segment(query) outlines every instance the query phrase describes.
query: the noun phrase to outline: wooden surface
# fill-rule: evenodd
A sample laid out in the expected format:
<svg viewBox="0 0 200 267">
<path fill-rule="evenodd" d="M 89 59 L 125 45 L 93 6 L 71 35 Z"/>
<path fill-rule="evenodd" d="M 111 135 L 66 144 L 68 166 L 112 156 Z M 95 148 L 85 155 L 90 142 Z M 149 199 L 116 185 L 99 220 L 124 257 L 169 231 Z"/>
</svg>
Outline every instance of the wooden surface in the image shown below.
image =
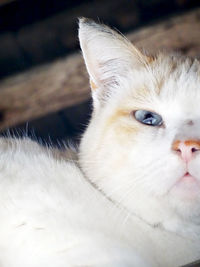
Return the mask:
<svg viewBox="0 0 200 267">
<path fill-rule="evenodd" d="M 11 2 L 17 1 L 15 0 L 0 0 L 0 5 L 5 5 Z"/>
<path fill-rule="evenodd" d="M 70 106 L 75 105 L 89 99 L 90 92 L 88 84 L 88 78 L 81 55 L 78 53 L 49 64 L 7 79 L 0 82 L 0 130 L 4 129 L 32 119 L 38 118 L 47 114 L 58 111 Z M 181 16 L 169 18 L 164 21 L 129 34 L 127 37 L 140 48 L 149 50 L 153 53 L 160 49 L 179 50 L 188 55 L 193 56 L 200 57 L 200 9 L 197 9 Z"/>
</svg>

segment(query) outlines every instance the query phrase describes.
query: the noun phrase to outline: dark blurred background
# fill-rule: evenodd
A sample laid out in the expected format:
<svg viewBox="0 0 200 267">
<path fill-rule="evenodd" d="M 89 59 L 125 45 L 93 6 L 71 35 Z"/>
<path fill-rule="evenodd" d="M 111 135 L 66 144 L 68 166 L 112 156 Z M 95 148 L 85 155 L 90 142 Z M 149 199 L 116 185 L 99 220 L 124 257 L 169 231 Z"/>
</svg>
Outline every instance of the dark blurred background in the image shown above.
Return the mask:
<svg viewBox="0 0 200 267">
<path fill-rule="evenodd" d="M 172 15 L 180 14 L 191 9 L 194 9 L 200 6 L 200 1 L 196 0 L 95 0 L 91 1 L 83 0 L 0 0 L 0 83 L 5 78 L 38 66 L 42 64 L 46 64 L 75 52 L 79 49 L 77 37 L 77 17 L 84 16 L 102 21 L 109 25 L 117 28 L 124 33 L 131 32 L 137 29 L 167 18 Z M 35 138 L 47 141 L 51 139 L 54 144 L 59 140 L 69 138 L 76 139 L 84 129 L 90 115 L 91 107 L 91 100 L 87 101 L 58 111 L 24 123 L 10 128 L 10 133 L 15 132 L 14 127 L 20 135 L 24 130 Z M 0 121 L 1 119 L 1 103 L 6 99 L 0 99 Z M 4 128 L 4 133 L 9 131 Z"/>
</svg>

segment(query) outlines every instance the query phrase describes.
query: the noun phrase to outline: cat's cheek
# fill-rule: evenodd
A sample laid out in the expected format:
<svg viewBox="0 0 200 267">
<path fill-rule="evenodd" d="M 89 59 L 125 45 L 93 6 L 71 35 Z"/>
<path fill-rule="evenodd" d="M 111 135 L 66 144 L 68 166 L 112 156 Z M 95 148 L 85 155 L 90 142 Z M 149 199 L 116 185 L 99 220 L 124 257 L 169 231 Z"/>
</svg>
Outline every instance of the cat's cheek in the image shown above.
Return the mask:
<svg viewBox="0 0 200 267">
<path fill-rule="evenodd" d="M 166 165 L 161 169 L 159 174 L 154 181 L 154 193 L 156 196 L 163 197 L 169 194 L 171 190 L 174 186 L 179 178 L 182 174 L 184 170 L 184 168 L 177 162 L 170 162 L 170 159 Z"/>
<path fill-rule="evenodd" d="M 165 197 L 181 175 L 184 173 L 184 169 L 180 161 L 175 158 L 177 157 L 172 157 L 168 156 L 160 155 L 155 151 L 155 156 L 153 152 L 149 154 L 145 155 L 138 154 L 137 156 L 132 154 L 132 162 L 129 158 L 129 163 L 125 166 L 124 170 L 129 170 L 127 173 L 124 171 L 123 176 L 127 177 L 127 181 L 129 179 L 134 186 L 134 189 L 141 193 L 145 192 L 147 196 L 159 198 Z M 151 157 L 157 160 L 152 161 Z"/>
<path fill-rule="evenodd" d="M 181 176 L 185 173 L 185 169 L 184 165 L 180 159 L 176 157 L 177 156 L 172 154 L 166 149 L 162 148 L 158 144 L 157 148 L 153 147 L 148 147 L 145 154 L 139 155 L 139 152 L 137 156 L 131 157 L 137 160 L 136 162 L 132 162 L 132 166 L 136 166 L 138 167 L 133 169 L 138 172 L 134 175 L 137 177 L 142 177 L 143 182 L 139 184 L 145 187 L 145 191 L 154 196 L 159 197 L 165 196 L 171 189 Z M 137 151 L 142 151 L 141 148 Z"/>
</svg>

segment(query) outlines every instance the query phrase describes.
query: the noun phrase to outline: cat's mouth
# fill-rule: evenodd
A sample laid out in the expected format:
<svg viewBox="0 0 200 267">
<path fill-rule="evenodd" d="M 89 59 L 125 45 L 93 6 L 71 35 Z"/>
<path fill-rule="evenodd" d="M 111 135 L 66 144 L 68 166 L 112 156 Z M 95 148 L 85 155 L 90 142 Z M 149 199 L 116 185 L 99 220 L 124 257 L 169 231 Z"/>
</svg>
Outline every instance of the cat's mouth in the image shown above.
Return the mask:
<svg viewBox="0 0 200 267">
<path fill-rule="evenodd" d="M 187 171 L 178 181 L 177 184 L 196 184 L 196 186 L 200 186 L 200 184 L 198 180 L 192 175 L 191 176 L 190 172 Z"/>
<path fill-rule="evenodd" d="M 193 177 L 188 171 L 183 175 L 183 177 L 188 178 Z"/>
</svg>

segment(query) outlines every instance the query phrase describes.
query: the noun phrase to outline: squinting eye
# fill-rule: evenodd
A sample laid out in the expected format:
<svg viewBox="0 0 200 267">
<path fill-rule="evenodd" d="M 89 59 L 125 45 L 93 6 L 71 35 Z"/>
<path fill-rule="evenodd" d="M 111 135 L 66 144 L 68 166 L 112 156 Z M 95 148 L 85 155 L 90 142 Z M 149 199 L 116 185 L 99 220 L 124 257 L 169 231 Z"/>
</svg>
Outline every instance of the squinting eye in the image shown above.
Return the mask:
<svg viewBox="0 0 200 267">
<path fill-rule="evenodd" d="M 154 126 L 158 126 L 162 125 L 163 121 L 161 116 L 160 115 L 153 112 L 148 111 L 144 110 L 138 110 L 134 112 L 135 119 L 140 122 L 147 125 Z"/>
</svg>

